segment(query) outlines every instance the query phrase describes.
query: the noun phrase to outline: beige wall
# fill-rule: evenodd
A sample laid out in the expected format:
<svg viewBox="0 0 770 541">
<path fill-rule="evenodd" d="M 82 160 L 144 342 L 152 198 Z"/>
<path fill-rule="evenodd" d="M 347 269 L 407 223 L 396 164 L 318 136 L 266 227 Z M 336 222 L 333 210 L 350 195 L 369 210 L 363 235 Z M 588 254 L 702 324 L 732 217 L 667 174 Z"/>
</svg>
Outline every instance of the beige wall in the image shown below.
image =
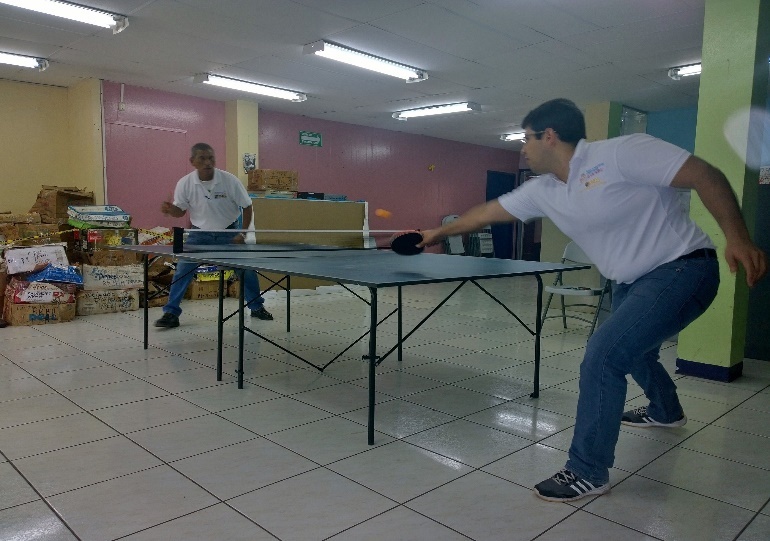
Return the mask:
<svg viewBox="0 0 770 541">
<path fill-rule="evenodd" d="M 70 157 L 68 147 L 69 138 L 68 125 L 68 90 L 63 88 L 5 81 L 0 80 L 0 108 L 5 114 L 0 126 L 0 139 L 3 143 L 4 164 L 3 173 L 0 177 L 0 211 L 27 212 L 34 203 L 42 184 L 59 184 L 66 185 L 69 181 Z"/>
<path fill-rule="evenodd" d="M 70 135 L 69 142 L 69 177 L 73 186 L 94 191 L 96 204 L 104 204 L 104 184 L 103 135 L 101 97 L 101 81 L 97 79 L 88 79 L 68 89 L 68 131 Z"/>
<path fill-rule="evenodd" d="M 0 80 L 0 107 L 4 112 L 3 122 L 0 122 L 0 141 L 3 141 L 4 167 L 0 180 L 0 211 L 27 212 L 35 202 L 42 185 L 74 186 L 94 190 L 98 204 L 103 200 L 101 127 L 100 104 L 100 82 L 96 80 L 86 81 L 70 89 Z"/>
</svg>

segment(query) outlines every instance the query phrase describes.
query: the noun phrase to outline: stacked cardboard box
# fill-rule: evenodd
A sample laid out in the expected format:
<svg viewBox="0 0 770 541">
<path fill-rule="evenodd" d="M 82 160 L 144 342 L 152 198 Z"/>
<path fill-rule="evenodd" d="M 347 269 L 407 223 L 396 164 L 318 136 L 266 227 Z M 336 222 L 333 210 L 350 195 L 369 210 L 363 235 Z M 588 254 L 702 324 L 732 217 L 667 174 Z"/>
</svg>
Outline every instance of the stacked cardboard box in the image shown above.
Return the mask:
<svg viewBox="0 0 770 541">
<path fill-rule="evenodd" d="M 37 199 L 30 211 L 39 213 L 43 223 L 55 224 L 62 225 L 67 223 L 68 219 L 67 211 L 69 206 L 74 205 L 94 205 L 94 192 L 74 187 L 63 187 L 47 185 L 43 185 L 41 190 L 38 195 Z"/>
<path fill-rule="evenodd" d="M 16 213 L 4 212 L 0 214 L 0 244 L 4 244 L 25 245 L 25 246 L 46 244 L 59 241 L 59 226 L 55 224 L 47 224 L 41 223 L 41 218 L 40 214 L 36 212 L 28 213 Z"/>
<path fill-rule="evenodd" d="M 83 278 L 83 290 L 77 294 L 77 315 L 89 315 L 139 310 L 139 288 L 143 288 L 144 278 L 144 270 L 141 264 L 111 266 L 100 266 L 84 264 L 82 268 Z"/>
<path fill-rule="evenodd" d="M 0 276 L 0 283 L 10 280 L 8 286 L 4 288 L 2 307 L 3 320 L 10 325 L 33 325 L 59 323 L 72 320 L 75 316 L 75 296 L 76 286 L 71 284 L 32 282 L 23 279 L 26 274 L 39 269 L 50 263 L 61 265 L 69 265 L 63 244 L 38 246 L 9 248 L 4 253 L 7 277 L 3 272 Z"/>
<path fill-rule="evenodd" d="M 248 190 L 256 192 L 269 190 L 289 192 L 296 192 L 298 188 L 298 171 L 264 169 L 255 169 L 248 172 Z"/>
</svg>

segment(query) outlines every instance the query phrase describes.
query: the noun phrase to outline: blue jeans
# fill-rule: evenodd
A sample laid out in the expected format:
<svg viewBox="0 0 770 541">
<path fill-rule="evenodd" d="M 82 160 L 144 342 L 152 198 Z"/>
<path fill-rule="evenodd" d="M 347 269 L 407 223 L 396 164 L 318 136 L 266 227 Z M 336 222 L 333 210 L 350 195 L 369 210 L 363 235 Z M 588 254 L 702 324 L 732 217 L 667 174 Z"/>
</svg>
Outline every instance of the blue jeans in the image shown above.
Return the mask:
<svg viewBox="0 0 770 541">
<path fill-rule="evenodd" d="M 194 263 L 178 260 L 173 280 L 170 290 L 168 303 L 163 307 L 163 313 L 169 313 L 179 316 L 182 312 L 180 304 L 189 285 L 194 277 L 194 272 L 198 265 Z M 261 295 L 257 274 L 253 271 L 244 271 L 243 276 L 245 292 L 248 308 L 252 310 L 258 310 L 263 306 L 264 300 Z M 186 243 L 198 245 L 218 245 L 231 243 L 237 233 L 219 233 L 190 231 Z"/>
<path fill-rule="evenodd" d="M 698 258 L 672 261 L 664 264 L 629 284 L 613 284 L 612 314 L 590 337 L 580 369 L 579 394 L 576 423 L 566 468 L 598 486 L 609 482 L 609 468 L 614 464 L 614 450 L 618 439 L 627 390 L 626 374 L 630 374 L 643 390 L 649 400 L 648 415 L 660 423 L 677 421 L 683 413 L 673 380 L 659 361 L 659 352 L 662 342 L 677 333 L 702 314 L 714 299 L 719 285 L 718 263 L 716 259 Z"/>
</svg>

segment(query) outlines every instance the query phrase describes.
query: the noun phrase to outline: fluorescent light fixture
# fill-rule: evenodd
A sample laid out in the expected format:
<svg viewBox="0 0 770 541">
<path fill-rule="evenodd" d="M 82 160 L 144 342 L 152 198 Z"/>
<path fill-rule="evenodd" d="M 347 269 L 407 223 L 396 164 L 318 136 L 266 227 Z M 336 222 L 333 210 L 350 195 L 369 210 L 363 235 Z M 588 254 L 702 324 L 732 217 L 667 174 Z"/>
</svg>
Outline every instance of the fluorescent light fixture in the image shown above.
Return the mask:
<svg viewBox="0 0 770 541">
<path fill-rule="evenodd" d="M 49 64 L 48 60 L 41 58 L 19 55 L 10 53 L 0 52 L 0 63 L 29 68 L 36 69 L 43 71 L 48 68 Z"/>
<path fill-rule="evenodd" d="M 203 73 L 195 76 L 194 81 L 197 83 L 204 83 L 225 88 L 263 95 L 298 102 L 304 102 L 308 97 L 303 93 L 236 79 Z"/>
<path fill-rule="evenodd" d="M 403 79 L 408 83 L 424 81 L 429 78 L 427 73 L 416 68 L 402 64 L 353 49 L 325 41 L 319 41 L 306 45 L 303 49 L 303 54 L 313 54 L 384 74 Z"/>
<path fill-rule="evenodd" d="M 500 138 L 503 141 L 510 141 L 525 142 L 525 132 L 523 131 L 506 134 L 501 135 Z"/>
<path fill-rule="evenodd" d="M 113 34 L 117 34 L 126 28 L 130 24 L 126 16 L 67 2 L 56 0 L 0 0 L 0 3 L 31 10 L 105 28 L 112 28 Z"/>
<path fill-rule="evenodd" d="M 474 111 L 481 111 L 480 105 L 472 102 L 457 103 L 432 106 L 396 112 L 392 113 L 393 118 L 404 121 L 410 118 L 455 113 Z"/>
<path fill-rule="evenodd" d="M 683 77 L 697 75 L 701 74 L 702 67 L 700 62 L 696 64 L 686 65 L 685 66 L 673 67 L 668 70 L 668 75 L 671 79 L 675 80 L 679 80 Z"/>
</svg>

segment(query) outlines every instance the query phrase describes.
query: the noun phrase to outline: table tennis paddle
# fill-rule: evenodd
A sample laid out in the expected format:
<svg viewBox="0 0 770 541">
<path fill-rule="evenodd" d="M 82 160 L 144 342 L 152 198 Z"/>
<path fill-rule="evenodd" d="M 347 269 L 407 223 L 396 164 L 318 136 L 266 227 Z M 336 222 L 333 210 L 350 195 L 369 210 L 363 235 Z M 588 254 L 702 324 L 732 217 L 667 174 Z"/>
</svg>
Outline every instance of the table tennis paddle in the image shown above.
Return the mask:
<svg viewBox="0 0 770 541">
<path fill-rule="evenodd" d="M 402 255 L 415 255 L 420 253 L 423 251 L 423 247 L 419 247 L 416 245 L 423 241 L 423 235 L 418 231 L 403 231 L 405 232 L 396 233 L 390 240 L 391 249 L 396 253 Z"/>
</svg>

